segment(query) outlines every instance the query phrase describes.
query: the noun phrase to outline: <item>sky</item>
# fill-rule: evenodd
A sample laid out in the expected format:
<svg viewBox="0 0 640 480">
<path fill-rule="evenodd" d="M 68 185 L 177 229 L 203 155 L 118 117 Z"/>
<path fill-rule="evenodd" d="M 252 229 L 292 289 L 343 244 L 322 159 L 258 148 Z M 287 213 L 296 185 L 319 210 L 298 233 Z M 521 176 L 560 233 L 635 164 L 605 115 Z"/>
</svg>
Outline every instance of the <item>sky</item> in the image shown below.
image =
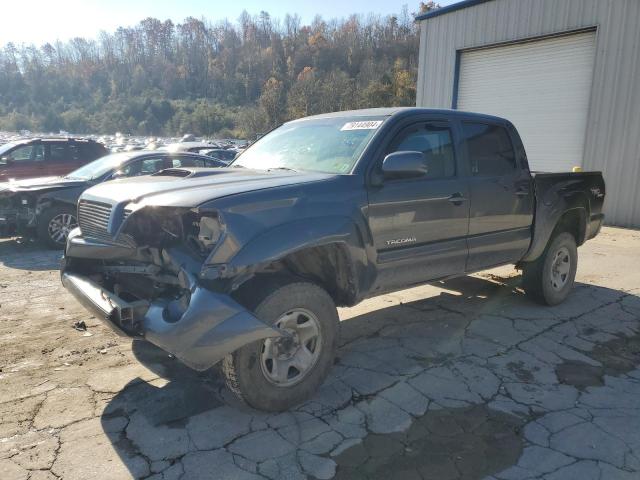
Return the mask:
<svg viewBox="0 0 640 480">
<path fill-rule="evenodd" d="M 188 16 L 199 18 L 203 17 L 213 21 L 225 19 L 235 22 L 242 11 L 246 10 L 251 14 L 257 14 L 264 9 L 273 17 L 283 18 L 286 13 L 299 14 L 305 24 L 310 22 L 317 13 L 326 18 L 340 18 L 355 13 L 363 14 L 372 13 L 384 15 L 401 12 L 402 6 L 407 4 L 410 12 L 416 11 L 420 1 L 398 0 L 326 0 L 316 1 L 294 0 L 244 0 L 240 1 L 194 0 L 5 0 L 1 8 L 3 21 L 0 30 L 0 46 L 9 42 L 42 44 L 46 42 L 53 42 L 57 39 L 66 40 L 75 37 L 95 38 L 101 30 L 112 31 L 121 26 L 131 26 L 150 16 L 164 20 L 168 18 L 178 23 Z M 458 0 L 439 0 L 440 5 L 445 6 Z"/>
</svg>

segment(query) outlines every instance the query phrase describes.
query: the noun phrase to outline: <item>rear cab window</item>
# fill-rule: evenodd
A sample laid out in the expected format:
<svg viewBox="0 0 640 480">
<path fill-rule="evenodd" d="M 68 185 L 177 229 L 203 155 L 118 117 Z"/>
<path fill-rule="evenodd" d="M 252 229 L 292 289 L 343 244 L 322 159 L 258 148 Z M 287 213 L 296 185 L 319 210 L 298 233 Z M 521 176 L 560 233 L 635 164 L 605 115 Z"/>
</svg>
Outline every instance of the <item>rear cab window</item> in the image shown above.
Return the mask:
<svg viewBox="0 0 640 480">
<path fill-rule="evenodd" d="M 463 138 L 466 144 L 467 156 L 470 171 L 473 176 L 503 176 L 513 174 L 517 171 L 517 163 L 514 147 L 507 130 L 503 126 L 487 123 L 462 121 L 462 128 Z"/>
</svg>

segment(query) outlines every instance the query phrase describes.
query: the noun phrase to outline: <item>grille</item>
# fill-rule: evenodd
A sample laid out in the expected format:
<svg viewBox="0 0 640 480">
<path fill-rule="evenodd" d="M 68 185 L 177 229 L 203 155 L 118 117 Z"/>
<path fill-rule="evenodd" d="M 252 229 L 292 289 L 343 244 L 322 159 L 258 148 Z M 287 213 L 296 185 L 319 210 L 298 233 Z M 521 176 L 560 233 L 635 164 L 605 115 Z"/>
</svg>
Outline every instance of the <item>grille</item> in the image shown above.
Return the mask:
<svg viewBox="0 0 640 480">
<path fill-rule="evenodd" d="M 80 228 L 84 236 L 98 239 L 113 240 L 108 231 L 109 220 L 111 213 L 111 205 L 104 203 L 85 200 L 80 200 L 78 207 L 78 220 Z"/>
</svg>

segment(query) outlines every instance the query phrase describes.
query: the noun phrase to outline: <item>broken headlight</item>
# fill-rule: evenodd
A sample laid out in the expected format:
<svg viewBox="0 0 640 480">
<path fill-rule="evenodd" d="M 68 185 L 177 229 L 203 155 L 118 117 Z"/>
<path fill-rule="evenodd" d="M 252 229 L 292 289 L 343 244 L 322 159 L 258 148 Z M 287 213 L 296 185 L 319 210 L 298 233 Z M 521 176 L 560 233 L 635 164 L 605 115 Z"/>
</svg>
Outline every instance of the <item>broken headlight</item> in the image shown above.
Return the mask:
<svg viewBox="0 0 640 480">
<path fill-rule="evenodd" d="M 223 223 L 217 212 L 208 211 L 200 213 L 192 212 L 188 215 L 190 227 L 187 237 L 188 244 L 201 255 L 204 256 L 208 255 L 219 242 L 223 233 Z"/>
<path fill-rule="evenodd" d="M 182 242 L 185 237 L 185 226 L 183 216 L 185 209 L 169 207 L 147 207 L 140 208 L 127 215 L 127 220 L 122 232 L 132 237 L 139 246 L 148 246 L 158 248 L 165 248 L 178 245 Z M 132 218 L 128 218 L 129 214 Z"/>
<path fill-rule="evenodd" d="M 217 218 L 204 216 L 199 219 L 197 239 L 204 249 L 209 250 L 217 243 L 221 236 L 221 227 Z"/>
</svg>

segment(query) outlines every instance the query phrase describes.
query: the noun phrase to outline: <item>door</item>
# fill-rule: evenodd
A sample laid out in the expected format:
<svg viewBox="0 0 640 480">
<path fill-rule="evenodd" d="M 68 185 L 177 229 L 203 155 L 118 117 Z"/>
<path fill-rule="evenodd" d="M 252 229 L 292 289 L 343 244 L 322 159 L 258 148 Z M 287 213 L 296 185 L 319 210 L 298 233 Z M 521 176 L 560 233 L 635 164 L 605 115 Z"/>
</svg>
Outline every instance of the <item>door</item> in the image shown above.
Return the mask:
<svg viewBox="0 0 640 480">
<path fill-rule="evenodd" d="M 44 146 L 40 143 L 32 143 L 28 145 L 18 146 L 3 155 L 0 164 L 0 181 L 6 181 L 12 179 L 20 179 L 40 177 L 47 175 L 45 167 L 45 155 Z"/>
<path fill-rule="evenodd" d="M 369 223 L 377 253 L 378 275 L 376 290 L 382 291 L 444 277 L 464 272 L 467 253 L 466 237 L 468 228 L 469 205 L 466 181 L 459 176 L 453 129 L 447 122 L 422 122 L 411 125 L 399 133 L 390 143 L 383 156 L 397 151 L 419 151 L 424 153 L 427 173 L 419 178 L 383 179 L 380 186 L 369 186 Z M 383 157 L 375 167 L 380 171 Z"/>
<path fill-rule="evenodd" d="M 588 32 L 510 45 L 462 52 L 460 60 L 459 84 L 456 109 L 496 115 L 510 120 L 516 127 L 522 138 L 532 170 L 557 172 L 570 171 L 573 166 L 582 166 L 586 130 L 596 47 L 596 32 Z"/>
<path fill-rule="evenodd" d="M 45 168 L 48 175 L 62 176 L 79 167 L 79 163 L 72 161 L 71 154 L 67 141 L 63 142 L 53 142 L 47 144 L 47 153 L 48 151 L 46 166 Z"/>
<path fill-rule="evenodd" d="M 514 147 L 514 140 L 503 125 L 482 122 L 462 121 L 461 126 L 466 152 L 470 205 L 467 271 L 473 271 L 500 264 L 514 262 L 520 259 L 529 246 L 533 216 L 533 192 L 530 175 L 523 158 L 519 158 Z"/>
</svg>

